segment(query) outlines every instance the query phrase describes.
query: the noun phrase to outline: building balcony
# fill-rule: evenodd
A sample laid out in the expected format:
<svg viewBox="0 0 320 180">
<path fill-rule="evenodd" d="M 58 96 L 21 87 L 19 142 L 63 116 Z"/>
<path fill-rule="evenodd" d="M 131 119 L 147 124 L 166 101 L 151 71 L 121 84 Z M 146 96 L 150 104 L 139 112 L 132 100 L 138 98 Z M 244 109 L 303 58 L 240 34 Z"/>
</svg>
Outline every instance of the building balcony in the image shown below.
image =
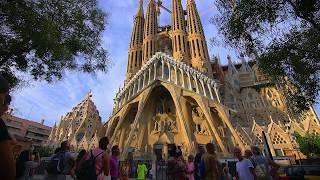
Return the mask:
<svg viewBox="0 0 320 180">
<path fill-rule="evenodd" d="M 32 132 L 34 133 L 43 135 L 47 136 L 51 133 L 49 131 L 44 129 L 40 129 L 28 128 L 27 131 Z"/>
<path fill-rule="evenodd" d="M 42 136 L 37 136 L 30 134 L 28 134 L 24 137 L 31 139 L 39 140 L 44 141 L 46 141 L 48 138 L 48 136 L 40 137 Z"/>
</svg>

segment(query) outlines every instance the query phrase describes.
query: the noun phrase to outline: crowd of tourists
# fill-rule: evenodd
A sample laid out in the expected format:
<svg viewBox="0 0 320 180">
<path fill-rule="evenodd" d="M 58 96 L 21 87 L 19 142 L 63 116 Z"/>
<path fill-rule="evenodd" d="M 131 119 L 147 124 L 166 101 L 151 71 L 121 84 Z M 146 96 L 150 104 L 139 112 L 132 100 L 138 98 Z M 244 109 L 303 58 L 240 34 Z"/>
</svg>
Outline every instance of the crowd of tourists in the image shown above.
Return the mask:
<svg viewBox="0 0 320 180">
<path fill-rule="evenodd" d="M 189 155 L 187 160 L 184 160 L 183 153 L 180 148 L 175 146 L 170 150 L 167 165 L 167 178 L 170 180 L 228 180 L 279 180 L 278 172 L 279 166 L 275 163 L 262 155 L 261 150 L 257 147 L 252 147 L 251 150 L 246 150 L 243 155 L 240 148 L 234 148 L 234 155 L 238 160 L 236 164 L 236 171 L 233 176 L 230 174 L 228 164 L 222 165 L 219 160 L 215 151 L 215 147 L 212 143 L 208 143 L 205 147 L 199 146 L 198 152 L 195 156 Z M 46 180 L 62 180 L 66 179 L 89 180 L 104 180 L 106 175 L 112 178 L 110 180 L 128 180 L 131 173 L 136 170 L 137 179 L 141 180 L 145 179 L 150 170 L 145 163 L 139 161 L 137 167 L 133 169 L 128 159 L 120 165 L 119 160 L 120 150 L 117 145 L 113 146 L 110 153 L 108 147 L 109 141 L 107 137 L 102 137 L 99 142 L 99 147 L 88 150 L 80 150 L 76 158 L 70 151 L 70 145 L 68 141 L 62 142 L 60 147 L 56 149 L 46 166 Z M 9 134 L 4 121 L 0 118 L 0 180 L 27 180 L 31 179 L 34 169 L 40 165 L 40 160 L 39 153 L 28 150 L 22 151 L 18 157 L 14 157 L 13 151 L 16 144 L 15 138 Z M 6 80 L 0 75 L 0 117 L 8 110 L 11 100 L 9 93 L 9 86 Z"/>
<path fill-rule="evenodd" d="M 234 155 L 238 160 L 236 163 L 236 169 L 232 176 L 229 170 L 228 163 L 222 164 L 219 160 L 216 154 L 214 144 L 208 143 L 205 147 L 201 146 L 198 147 L 198 152 L 194 158 L 193 155 L 189 155 L 187 161 L 184 160 L 181 149 L 176 147 L 173 147 L 170 153 L 170 157 L 168 160 L 168 166 L 167 171 L 169 180 L 276 180 L 280 179 L 280 178 L 277 172 L 279 169 L 279 165 L 278 165 L 264 156 L 262 154 L 258 147 L 251 147 L 251 149 L 246 149 L 243 155 L 240 148 L 234 148 Z"/>
</svg>

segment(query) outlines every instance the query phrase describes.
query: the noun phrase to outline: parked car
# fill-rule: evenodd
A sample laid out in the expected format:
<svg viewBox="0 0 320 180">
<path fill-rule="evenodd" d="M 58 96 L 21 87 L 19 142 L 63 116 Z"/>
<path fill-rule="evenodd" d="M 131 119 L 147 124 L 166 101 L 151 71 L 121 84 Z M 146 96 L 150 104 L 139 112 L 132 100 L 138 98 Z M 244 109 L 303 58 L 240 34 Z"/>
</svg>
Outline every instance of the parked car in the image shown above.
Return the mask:
<svg viewBox="0 0 320 180">
<path fill-rule="evenodd" d="M 284 169 L 285 175 L 280 178 L 283 180 L 320 180 L 320 166 L 318 165 L 291 165 L 293 166 L 289 166 Z"/>
</svg>

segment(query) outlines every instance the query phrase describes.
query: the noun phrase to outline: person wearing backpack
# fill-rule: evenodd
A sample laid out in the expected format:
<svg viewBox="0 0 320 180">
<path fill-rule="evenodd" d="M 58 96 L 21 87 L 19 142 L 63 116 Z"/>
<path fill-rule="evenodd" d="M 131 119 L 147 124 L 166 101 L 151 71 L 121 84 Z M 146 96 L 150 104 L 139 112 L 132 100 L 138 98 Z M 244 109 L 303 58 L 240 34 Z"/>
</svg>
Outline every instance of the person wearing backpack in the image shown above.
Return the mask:
<svg viewBox="0 0 320 180">
<path fill-rule="evenodd" d="M 67 176 L 73 176 L 72 171 L 74 164 L 74 159 L 72 155 L 69 151 L 70 151 L 70 145 L 68 141 L 63 141 L 61 144 L 60 151 L 58 152 L 53 156 L 48 164 L 46 169 L 48 174 L 46 178 L 48 180 L 63 180 L 67 179 Z"/>
<path fill-rule="evenodd" d="M 78 180 L 104 180 L 104 176 L 108 176 L 109 174 L 109 156 L 106 152 L 109 141 L 107 137 L 102 137 L 99 142 L 99 147 L 97 148 L 92 149 L 87 152 L 84 158 L 80 163 L 79 167 L 76 173 L 77 177 Z"/>
</svg>

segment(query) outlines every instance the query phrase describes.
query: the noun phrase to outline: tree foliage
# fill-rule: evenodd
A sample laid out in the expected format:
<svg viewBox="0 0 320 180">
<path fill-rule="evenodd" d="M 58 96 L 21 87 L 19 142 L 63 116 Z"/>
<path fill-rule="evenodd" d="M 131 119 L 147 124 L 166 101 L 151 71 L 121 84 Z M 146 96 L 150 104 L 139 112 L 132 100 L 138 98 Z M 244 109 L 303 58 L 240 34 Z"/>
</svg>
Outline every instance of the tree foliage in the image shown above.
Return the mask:
<svg viewBox="0 0 320 180">
<path fill-rule="evenodd" d="M 36 148 L 35 151 L 39 152 L 40 157 L 48 157 L 52 156 L 53 153 L 54 155 L 54 149 L 52 147 L 48 146 L 43 146 Z"/>
<path fill-rule="evenodd" d="M 295 132 L 294 135 L 296 138 L 296 140 L 299 145 L 300 151 L 304 154 L 309 158 L 315 157 L 319 157 L 320 155 L 320 135 L 316 134 L 306 134 L 305 136 L 301 136 L 301 135 Z"/>
<path fill-rule="evenodd" d="M 0 73 L 8 79 L 13 87 L 19 84 L 24 79 L 21 77 L 26 75 L 36 80 L 45 80 L 49 82 L 63 77 L 65 70 L 75 70 L 89 73 L 97 70 L 104 71 L 108 69 L 109 60 L 107 50 L 103 48 L 101 38 L 105 27 L 107 14 L 97 7 L 97 0 L 65 0 L 61 1 L 55 0 L 29 0 L 7 1 L 0 1 Z"/>
<path fill-rule="evenodd" d="M 254 56 L 258 62 L 260 70 L 270 76 L 272 80 L 283 85 L 285 92 L 288 96 L 289 103 L 292 104 L 295 110 L 302 111 L 309 109 L 310 104 L 316 103 L 320 88 L 320 79 L 319 75 L 320 67 L 320 1 L 316 0 L 221 0 L 217 0 L 216 3 L 219 13 L 212 18 L 212 22 L 216 25 L 223 36 L 225 44 L 237 49 L 251 57 Z"/>
</svg>

